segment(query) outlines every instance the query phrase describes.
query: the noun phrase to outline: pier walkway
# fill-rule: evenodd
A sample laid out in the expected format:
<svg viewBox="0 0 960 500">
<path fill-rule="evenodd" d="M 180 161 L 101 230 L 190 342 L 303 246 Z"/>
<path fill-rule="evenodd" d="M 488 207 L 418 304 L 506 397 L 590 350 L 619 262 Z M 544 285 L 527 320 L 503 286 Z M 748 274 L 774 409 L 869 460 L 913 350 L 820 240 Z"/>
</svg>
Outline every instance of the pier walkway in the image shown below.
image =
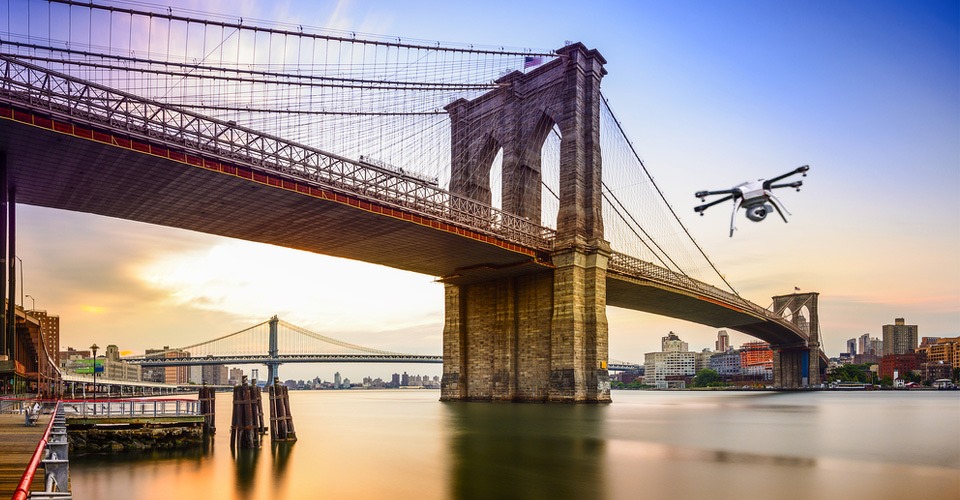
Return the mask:
<svg viewBox="0 0 960 500">
<path fill-rule="evenodd" d="M 38 445 L 44 434 L 52 414 L 46 413 L 41 415 L 34 426 L 24 426 L 25 420 L 23 415 L 18 413 L 5 413 L 0 415 L 0 499 L 7 499 L 12 497 Z M 44 473 L 34 474 L 30 491 L 44 491 Z"/>
</svg>

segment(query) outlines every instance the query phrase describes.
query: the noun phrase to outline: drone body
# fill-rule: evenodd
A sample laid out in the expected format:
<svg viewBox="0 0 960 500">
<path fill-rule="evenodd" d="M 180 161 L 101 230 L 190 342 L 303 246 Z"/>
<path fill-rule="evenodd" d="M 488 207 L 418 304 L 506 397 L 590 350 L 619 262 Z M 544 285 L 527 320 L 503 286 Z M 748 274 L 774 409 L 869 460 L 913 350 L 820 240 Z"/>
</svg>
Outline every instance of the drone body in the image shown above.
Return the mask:
<svg viewBox="0 0 960 500">
<path fill-rule="evenodd" d="M 773 194 L 773 190 L 778 188 L 791 187 L 799 191 L 803 181 L 797 181 L 781 184 L 774 183 L 799 173 L 805 177 L 809 168 L 807 164 L 790 172 L 768 180 L 760 179 L 756 181 L 742 183 L 728 190 L 710 191 L 698 191 L 695 196 L 706 202 L 706 196 L 719 195 L 727 195 L 720 199 L 695 207 L 694 210 L 702 216 L 704 211 L 713 206 L 732 199 L 735 207 L 731 216 L 730 233 L 731 238 L 735 229 L 735 216 L 738 209 L 744 208 L 746 217 L 752 221 L 757 222 L 764 220 L 769 213 L 775 211 L 787 222 L 784 212 L 789 213 L 777 197 Z"/>
</svg>

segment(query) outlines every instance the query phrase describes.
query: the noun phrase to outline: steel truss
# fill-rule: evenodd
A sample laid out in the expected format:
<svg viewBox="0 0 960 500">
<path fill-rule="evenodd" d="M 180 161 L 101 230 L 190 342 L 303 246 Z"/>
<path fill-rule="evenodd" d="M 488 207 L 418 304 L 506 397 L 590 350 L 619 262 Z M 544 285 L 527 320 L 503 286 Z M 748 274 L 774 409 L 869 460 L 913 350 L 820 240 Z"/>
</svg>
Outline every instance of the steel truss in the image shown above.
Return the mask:
<svg viewBox="0 0 960 500">
<path fill-rule="evenodd" d="M 538 251 L 551 251 L 555 231 L 488 205 L 456 195 L 427 182 L 297 143 L 228 122 L 205 116 L 47 69 L 6 56 L 0 56 L 0 100 L 34 110 L 42 110 L 53 118 L 111 131 L 121 131 L 131 137 L 157 144 L 175 151 L 225 162 L 339 192 L 447 223 Z"/>
</svg>

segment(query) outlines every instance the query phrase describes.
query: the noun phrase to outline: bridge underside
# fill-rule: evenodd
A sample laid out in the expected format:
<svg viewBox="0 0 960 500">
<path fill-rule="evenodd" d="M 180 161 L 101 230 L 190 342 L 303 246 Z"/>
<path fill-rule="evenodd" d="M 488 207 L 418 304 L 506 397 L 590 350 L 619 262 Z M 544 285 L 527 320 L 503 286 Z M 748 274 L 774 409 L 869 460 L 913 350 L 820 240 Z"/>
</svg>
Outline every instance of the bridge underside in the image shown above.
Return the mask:
<svg viewBox="0 0 960 500">
<path fill-rule="evenodd" d="M 701 296 L 681 292 L 675 289 L 669 289 L 654 282 L 608 273 L 607 278 L 607 305 L 666 316 L 720 328 L 729 328 L 755 337 L 775 345 L 788 344 L 796 344 L 801 341 L 795 333 L 781 326 L 773 324 L 756 314 L 743 309 L 736 309 Z"/>
<path fill-rule="evenodd" d="M 417 216 L 401 207 L 355 197 L 240 166 L 200 159 L 201 166 L 168 159 L 174 153 L 156 146 L 136 142 L 119 135 L 98 133 L 86 139 L 73 129 L 57 132 L 8 119 L 0 119 L 0 152 L 5 152 L 9 183 L 16 191 L 16 203 L 82 212 L 178 228 L 343 257 L 439 277 L 454 275 L 465 281 L 522 274 L 544 267 L 533 251 L 505 243 L 493 237 Z M 44 118 L 20 112 L 17 119 L 37 121 Z"/>
</svg>

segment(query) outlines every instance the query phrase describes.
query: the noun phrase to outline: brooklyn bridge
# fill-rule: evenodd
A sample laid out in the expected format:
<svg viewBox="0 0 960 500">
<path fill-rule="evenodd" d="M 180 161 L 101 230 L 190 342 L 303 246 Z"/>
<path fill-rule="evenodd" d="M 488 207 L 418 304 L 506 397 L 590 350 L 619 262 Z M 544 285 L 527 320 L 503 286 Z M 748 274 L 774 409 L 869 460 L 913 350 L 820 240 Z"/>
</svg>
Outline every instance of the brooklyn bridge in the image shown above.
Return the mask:
<svg viewBox="0 0 960 500">
<path fill-rule="evenodd" d="M 445 288 L 441 399 L 458 400 L 605 402 L 610 400 L 607 305 L 734 329 L 770 343 L 774 351 L 774 385 L 785 389 L 819 385 L 826 366 L 820 347 L 816 292 L 778 296 L 767 309 L 741 296 L 688 234 L 624 132 L 600 89 L 606 61 L 598 50 L 574 41 L 547 53 L 413 43 L 398 39 L 333 35 L 113 7 L 64 0 L 51 2 L 51 9 L 90 18 L 89 30 L 78 23 L 69 41 L 28 35 L 0 42 L 0 185 L 8 299 L 16 292 L 16 206 L 22 204 L 101 215 L 265 243 L 388 266 L 435 277 Z M 5 353 L 36 359 L 39 346 L 18 324 L 13 300 L 7 300 L 3 344 Z"/>
</svg>

